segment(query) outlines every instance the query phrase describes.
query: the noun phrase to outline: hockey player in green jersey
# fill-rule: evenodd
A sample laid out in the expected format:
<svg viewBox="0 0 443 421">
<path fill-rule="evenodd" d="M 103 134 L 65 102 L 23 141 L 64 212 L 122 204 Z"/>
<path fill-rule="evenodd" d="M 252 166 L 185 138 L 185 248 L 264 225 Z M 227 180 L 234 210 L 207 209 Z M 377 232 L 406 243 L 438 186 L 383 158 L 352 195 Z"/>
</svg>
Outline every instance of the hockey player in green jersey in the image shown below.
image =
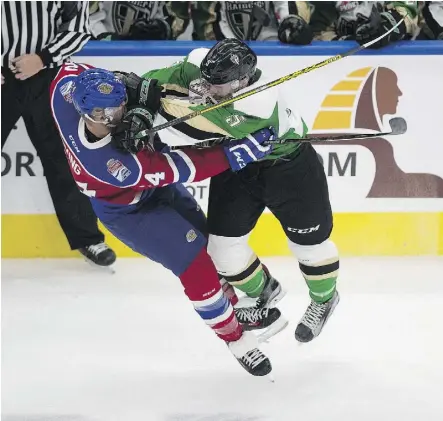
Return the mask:
<svg viewBox="0 0 443 421">
<path fill-rule="evenodd" d="M 272 153 L 261 161 L 250 165 L 236 173 L 227 171 L 211 179 L 208 212 L 208 226 L 210 235 L 208 249 L 220 275 L 230 284 L 257 300 L 257 308 L 272 308 L 285 295 L 281 286 L 248 245 L 248 237 L 266 206 L 277 217 L 287 237 L 290 249 L 296 256 L 310 292 L 311 301 L 295 331 L 296 340 L 307 343 L 319 334 L 340 299 L 335 286 L 339 267 L 338 250 L 329 237 L 332 230 L 332 215 L 325 173 L 314 149 L 309 143 L 290 143 L 275 146 Z M 142 77 L 157 79 L 165 88 L 168 99 L 164 100 L 155 125 L 180 117 L 202 108 L 207 104 L 265 83 L 262 73 L 257 67 L 257 56 L 244 42 L 234 39 L 226 39 L 218 43 L 211 49 L 200 48 L 193 51 L 181 61 L 167 68 L 148 72 Z M 192 144 L 217 137 L 242 138 L 259 129 L 271 126 L 277 129 L 279 140 L 296 139 L 306 135 L 307 127 L 302 118 L 285 104 L 277 89 L 269 89 L 229 105 L 209 112 L 168 129 L 168 144 Z"/>
</svg>

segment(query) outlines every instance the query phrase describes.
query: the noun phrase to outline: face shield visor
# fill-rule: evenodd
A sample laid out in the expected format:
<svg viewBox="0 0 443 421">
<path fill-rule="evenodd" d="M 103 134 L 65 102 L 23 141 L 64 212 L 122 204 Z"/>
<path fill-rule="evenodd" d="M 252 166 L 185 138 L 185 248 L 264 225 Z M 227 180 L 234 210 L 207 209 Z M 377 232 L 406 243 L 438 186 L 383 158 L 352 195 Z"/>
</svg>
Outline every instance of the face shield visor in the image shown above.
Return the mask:
<svg viewBox="0 0 443 421">
<path fill-rule="evenodd" d="M 123 116 L 125 112 L 125 102 L 120 105 L 119 107 L 94 108 L 90 114 L 85 115 L 85 118 L 94 123 L 103 124 L 110 127 L 113 127 L 122 120 Z"/>
<path fill-rule="evenodd" d="M 189 89 L 191 92 L 191 96 L 203 98 L 201 102 L 205 104 L 210 103 L 216 103 L 222 100 L 230 97 L 236 92 L 244 88 L 248 85 L 249 77 L 245 77 L 240 80 L 236 80 L 232 81 L 222 84 L 212 84 L 202 78 L 194 81 L 190 83 Z"/>
<path fill-rule="evenodd" d="M 216 85 L 208 83 L 208 89 L 209 95 L 213 97 L 218 100 L 222 100 L 231 96 L 236 92 L 246 87 L 250 78 L 245 77 L 240 80 L 236 80 L 232 81 L 222 84 Z"/>
</svg>

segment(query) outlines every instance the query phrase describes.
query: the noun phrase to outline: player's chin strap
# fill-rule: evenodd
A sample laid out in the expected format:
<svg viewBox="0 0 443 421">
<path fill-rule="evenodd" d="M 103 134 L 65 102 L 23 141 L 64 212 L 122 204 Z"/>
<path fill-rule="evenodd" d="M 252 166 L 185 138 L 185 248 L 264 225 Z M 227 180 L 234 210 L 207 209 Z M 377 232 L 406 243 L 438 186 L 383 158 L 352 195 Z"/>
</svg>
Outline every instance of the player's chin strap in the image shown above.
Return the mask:
<svg viewBox="0 0 443 421">
<path fill-rule="evenodd" d="M 208 112 L 224 107 L 242 99 L 246 98 L 263 91 L 276 86 L 305 74 L 339 60 L 345 57 L 353 55 L 367 48 L 376 43 L 392 32 L 403 23 L 405 18 L 403 18 L 394 26 L 388 31 L 383 34 L 379 37 L 360 46 L 354 48 L 344 53 L 332 57 L 323 61 L 302 69 L 261 86 L 252 89 L 242 93 L 242 94 L 232 97 L 189 114 L 175 119 L 150 129 L 144 130 L 136 135 L 136 138 L 139 138 L 152 135 L 154 133 L 159 131 L 176 125 L 184 122 Z"/>
</svg>

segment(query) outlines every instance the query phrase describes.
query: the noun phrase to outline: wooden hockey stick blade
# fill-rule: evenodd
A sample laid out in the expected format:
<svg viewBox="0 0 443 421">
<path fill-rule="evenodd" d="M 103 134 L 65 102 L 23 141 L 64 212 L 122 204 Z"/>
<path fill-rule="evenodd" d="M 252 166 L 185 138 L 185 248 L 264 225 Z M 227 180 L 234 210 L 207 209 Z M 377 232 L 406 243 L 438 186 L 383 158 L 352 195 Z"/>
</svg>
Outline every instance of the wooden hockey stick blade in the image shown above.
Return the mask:
<svg viewBox="0 0 443 421">
<path fill-rule="evenodd" d="M 224 107 L 242 99 L 246 98 L 276 86 L 305 74 L 339 60 L 345 57 L 353 55 L 367 48 L 382 39 L 397 28 L 404 21 L 404 17 L 394 26 L 388 31 L 383 34 L 379 37 L 360 46 L 354 48 L 346 52 L 329 58 L 323 61 L 294 72 L 261 86 L 249 90 L 238 95 L 220 102 L 208 106 L 200 110 L 195 111 L 187 115 L 175 119 L 152 128 L 141 131 L 135 137 L 137 139 L 151 135 L 156 132 L 176 125 L 216 109 Z"/>
</svg>

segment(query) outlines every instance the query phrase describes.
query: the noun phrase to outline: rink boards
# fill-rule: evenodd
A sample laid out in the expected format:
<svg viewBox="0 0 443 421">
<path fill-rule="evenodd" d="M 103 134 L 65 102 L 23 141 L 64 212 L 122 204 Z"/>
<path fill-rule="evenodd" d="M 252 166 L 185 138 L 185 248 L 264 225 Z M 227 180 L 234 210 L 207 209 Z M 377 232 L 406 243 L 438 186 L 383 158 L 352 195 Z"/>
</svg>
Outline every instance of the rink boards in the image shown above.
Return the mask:
<svg viewBox="0 0 443 421">
<path fill-rule="evenodd" d="M 344 59 L 284 84 L 281 88 L 291 109 L 300 111 L 312 133 L 354 133 L 383 130 L 392 116 L 404 118 L 408 124 L 408 132 L 400 136 L 361 141 L 329 143 L 315 146 L 327 174 L 334 217 L 333 237 L 343 255 L 386 255 L 443 254 L 443 125 L 440 100 L 443 89 L 443 42 L 401 44 L 382 51 Z M 2 257 L 67 257 L 73 255 L 57 222 L 48 192 L 40 162 L 20 121 L 11 134 L 2 153 Z M 170 65 L 195 47 L 196 43 L 187 42 L 161 43 L 102 42 L 89 44 L 75 60 L 106 68 L 141 73 L 151 69 Z M 259 55 L 259 65 L 269 79 L 275 79 L 351 48 L 353 44 L 320 43 L 301 48 L 258 43 L 255 49 Z M 260 255 L 289 255 L 283 231 L 273 216 L 265 212 L 251 237 L 251 243 Z M 208 197 L 208 181 L 188 187 L 205 210 Z M 107 238 L 120 256 L 135 256 L 132 252 L 108 234 Z M 172 140 L 167 133 L 160 133 L 165 141 Z M 206 43 L 197 46 L 210 46 Z"/>
</svg>

